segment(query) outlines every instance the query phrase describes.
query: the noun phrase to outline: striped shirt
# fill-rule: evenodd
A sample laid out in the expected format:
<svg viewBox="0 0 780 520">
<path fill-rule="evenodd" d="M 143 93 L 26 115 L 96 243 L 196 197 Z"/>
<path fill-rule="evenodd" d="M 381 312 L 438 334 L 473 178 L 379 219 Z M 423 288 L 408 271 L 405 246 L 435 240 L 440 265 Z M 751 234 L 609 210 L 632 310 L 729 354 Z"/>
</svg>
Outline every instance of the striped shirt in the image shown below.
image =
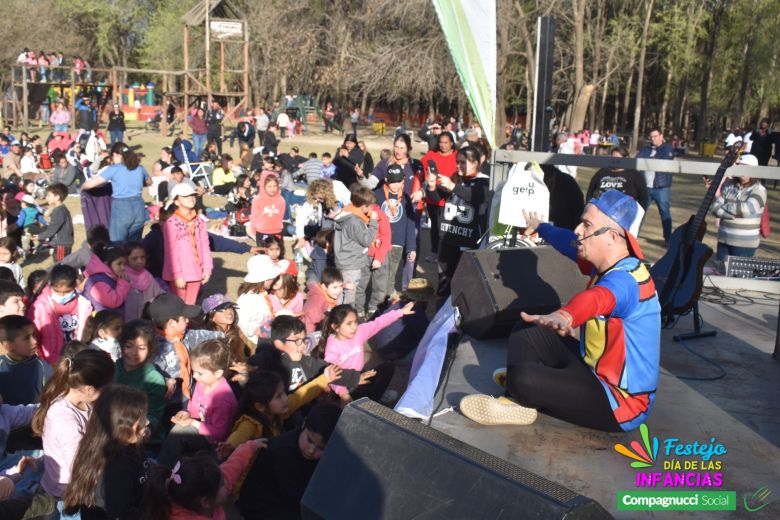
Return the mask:
<svg viewBox="0 0 780 520">
<path fill-rule="evenodd" d="M 761 218 L 767 198 L 766 188 L 760 182 L 756 182 L 752 185 L 744 187 L 735 183 L 731 179 L 727 179 L 722 186 L 721 193 L 713 203 L 712 213 L 721 219 L 718 231 L 718 242 L 734 247 L 757 248 L 760 242 L 760 228 Z"/>
</svg>

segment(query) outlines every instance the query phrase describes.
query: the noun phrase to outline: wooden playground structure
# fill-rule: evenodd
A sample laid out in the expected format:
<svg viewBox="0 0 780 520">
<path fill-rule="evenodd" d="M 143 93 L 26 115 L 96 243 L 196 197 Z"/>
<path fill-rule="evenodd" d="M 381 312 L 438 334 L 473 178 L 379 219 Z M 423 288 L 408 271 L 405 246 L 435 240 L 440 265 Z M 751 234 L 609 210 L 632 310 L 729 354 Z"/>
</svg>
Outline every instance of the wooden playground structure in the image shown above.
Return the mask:
<svg viewBox="0 0 780 520">
<path fill-rule="evenodd" d="M 210 103 L 215 97 L 224 100 L 225 120 L 234 122 L 251 107 L 249 79 L 249 34 L 247 22 L 229 0 L 203 0 L 182 17 L 183 27 L 183 70 L 142 69 L 115 66 L 110 68 L 92 67 L 88 75 L 66 66 L 47 66 L 50 71 L 59 71 L 60 81 L 30 81 L 30 69 L 38 69 L 32 65 L 16 64 L 11 67 L 10 120 L 15 128 L 29 129 L 31 116 L 30 109 L 40 105 L 42 92 L 48 92 L 53 87 L 68 106 L 71 116 L 71 124 L 75 122 L 77 96 L 95 96 L 98 100 L 98 125 L 102 113 L 107 112 L 115 102 L 124 110 L 134 112 L 133 102 L 122 98 L 126 82 L 119 79 L 131 74 L 146 78 L 157 77 L 163 80 L 155 84 L 155 100 L 157 86 L 161 87 L 160 96 L 162 101 L 160 105 L 146 103 L 149 109 L 139 111 L 138 119 L 143 119 L 151 114 L 161 113 L 160 131 L 163 136 L 168 132 L 166 110 L 170 101 L 185 112 L 182 127 L 185 136 L 189 133 L 186 115 L 194 104 L 204 100 Z M 204 59 L 202 68 L 190 68 L 190 49 L 191 31 L 204 31 Z M 242 67 L 237 69 L 226 68 L 225 51 L 227 45 L 242 45 Z M 217 43 L 219 50 L 219 67 L 217 76 L 213 78 L 212 55 Z M 225 74 L 239 74 L 241 79 L 227 84 Z M 213 82 L 218 82 L 218 89 L 214 88 Z M 144 88 L 138 87 L 139 91 L 146 92 Z M 181 105 L 176 101 L 182 97 Z"/>
</svg>

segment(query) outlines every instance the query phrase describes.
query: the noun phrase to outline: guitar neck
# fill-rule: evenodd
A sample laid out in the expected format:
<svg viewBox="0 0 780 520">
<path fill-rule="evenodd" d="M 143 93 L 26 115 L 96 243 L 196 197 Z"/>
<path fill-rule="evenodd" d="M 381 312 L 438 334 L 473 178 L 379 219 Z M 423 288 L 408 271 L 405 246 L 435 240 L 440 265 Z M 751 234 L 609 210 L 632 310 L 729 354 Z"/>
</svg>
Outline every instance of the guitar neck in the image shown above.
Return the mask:
<svg viewBox="0 0 780 520">
<path fill-rule="evenodd" d="M 715 174 L 711 179 L 710 185 L 701 204 L 699 209 L 687 229 L 686 236 L 686 244 L 689 245 L 698 237 L 700 233 L 707 214 L 716 194 L 727 169 L 735 163 L 737 159 L 741 154 L 744 147 L 741 143 L 730 149 L 719 166 Z"/>
</svg>

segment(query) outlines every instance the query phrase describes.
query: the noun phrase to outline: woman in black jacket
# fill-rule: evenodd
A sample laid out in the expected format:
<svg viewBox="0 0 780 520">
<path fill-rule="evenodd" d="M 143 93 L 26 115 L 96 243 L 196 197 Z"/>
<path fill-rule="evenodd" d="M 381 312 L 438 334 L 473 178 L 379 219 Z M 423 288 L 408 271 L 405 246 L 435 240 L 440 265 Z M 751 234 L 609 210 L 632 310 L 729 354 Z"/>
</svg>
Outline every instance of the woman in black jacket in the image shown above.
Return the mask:
<svg viewBox="0 0 780 520">
<path fill-rule="evenodd" d="M 458 174 L 451 177 L 430 175 L 426 178 L 426 188 L 428 199 L 434 203 L 444 199 L 445 204 L 441 211 L 439 226 L 440 240 L 438 255 L 438 267 L 439 277 L 437 294 L 441 300 L 449 296 L 451 280 L 463 251 L 476 248 L 487 229 L 487 225 L 490 200 L 489 177 L 479 172 L 482 154 L 480 147 L 471 145 L 459 150 L 457 158 Z"/>
<path fill-rule="evenodd" d="M 354 134 L 348 134 L 345 138 L 342 147 L 337 151 L 333 162 L 336 167 L 336 172 L 334 178 L 339 181 L 352 190 L 354 184 L 358 183 L 358 177 L 362 175 L 362 166 L 365 160 L 365 156 L 358 146 L 358 142 Z"/>
<path fill-rule="evenodd" d="M 279 142 L 274 132 L 279 128 L 275 123 L 270 123 L 267 129 L 263 135 L 262 145 L 265 151 L 274 156 L 278 155 L 277 154 L 277 150 Z"/>
</svg>

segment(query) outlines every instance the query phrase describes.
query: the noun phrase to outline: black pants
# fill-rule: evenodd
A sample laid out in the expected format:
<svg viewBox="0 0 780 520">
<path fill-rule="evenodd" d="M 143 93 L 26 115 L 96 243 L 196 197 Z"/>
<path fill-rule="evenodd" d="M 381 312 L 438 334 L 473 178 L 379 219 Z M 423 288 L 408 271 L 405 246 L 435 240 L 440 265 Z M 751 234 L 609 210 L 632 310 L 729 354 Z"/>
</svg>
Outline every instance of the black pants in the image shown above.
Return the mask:
<svg viewBox="0 0 780 520">
<path fill-rule="evenodd" d="M 433 254 L 438 254 L 440 233 L 440 214 L 441 208 L 435 204 L 427 203 L 427 212 L 430 219 L 430 232 L 431 250 Z"/>
<path fill-rule="evenodd" d="M 445 242 L 441 242 L 439 246 L 438 261 L 438 284 L 437 288 L 438 306 L 440 307 L 442 302 L 451 295 L 451 281 L 462 255 L 460 247 L 449 244 Z"/>
<path fill-rule="evenodd" d="M 385 362 L 371 368 L 376 371 L 376 375 L 367 384 L 358 386 L 350 394 L 353 400 L 356 400 L 363 397 L 367 397 L 372 400 L 378 402 L 391 382 L 394 372 L 394 365 L 390 362 Z"/>
<path fill-rule="evenodd" d="M 235 186 L 235 182 L 229 182 L 231 183 L 226 183 L 218 186 L 214 186 L 213 189 L 214 193 L 221 195 L 228 195 Z"/>
<path fill-rule="evenodd" d="M 215 142 L 217 145 L 218 153 L 221 157 L 222 153 L 222 141 L 223 143 L 221 132 L 208 131 L 207 136 L 207 143 Z"/>
<path fill-rule="evenodd" d="M 579 355 L 579 341 L 569 336 L 561 337 L 557 333 L 538 326 L 515 329 L 509 339 L 507 366 L 507 392 L 521 405 L 534 408 L 550 416 L 578 425 L 610 432 L 622 431 L 614 416 L 609 401 L 601 384 Z"/>
</svg>

